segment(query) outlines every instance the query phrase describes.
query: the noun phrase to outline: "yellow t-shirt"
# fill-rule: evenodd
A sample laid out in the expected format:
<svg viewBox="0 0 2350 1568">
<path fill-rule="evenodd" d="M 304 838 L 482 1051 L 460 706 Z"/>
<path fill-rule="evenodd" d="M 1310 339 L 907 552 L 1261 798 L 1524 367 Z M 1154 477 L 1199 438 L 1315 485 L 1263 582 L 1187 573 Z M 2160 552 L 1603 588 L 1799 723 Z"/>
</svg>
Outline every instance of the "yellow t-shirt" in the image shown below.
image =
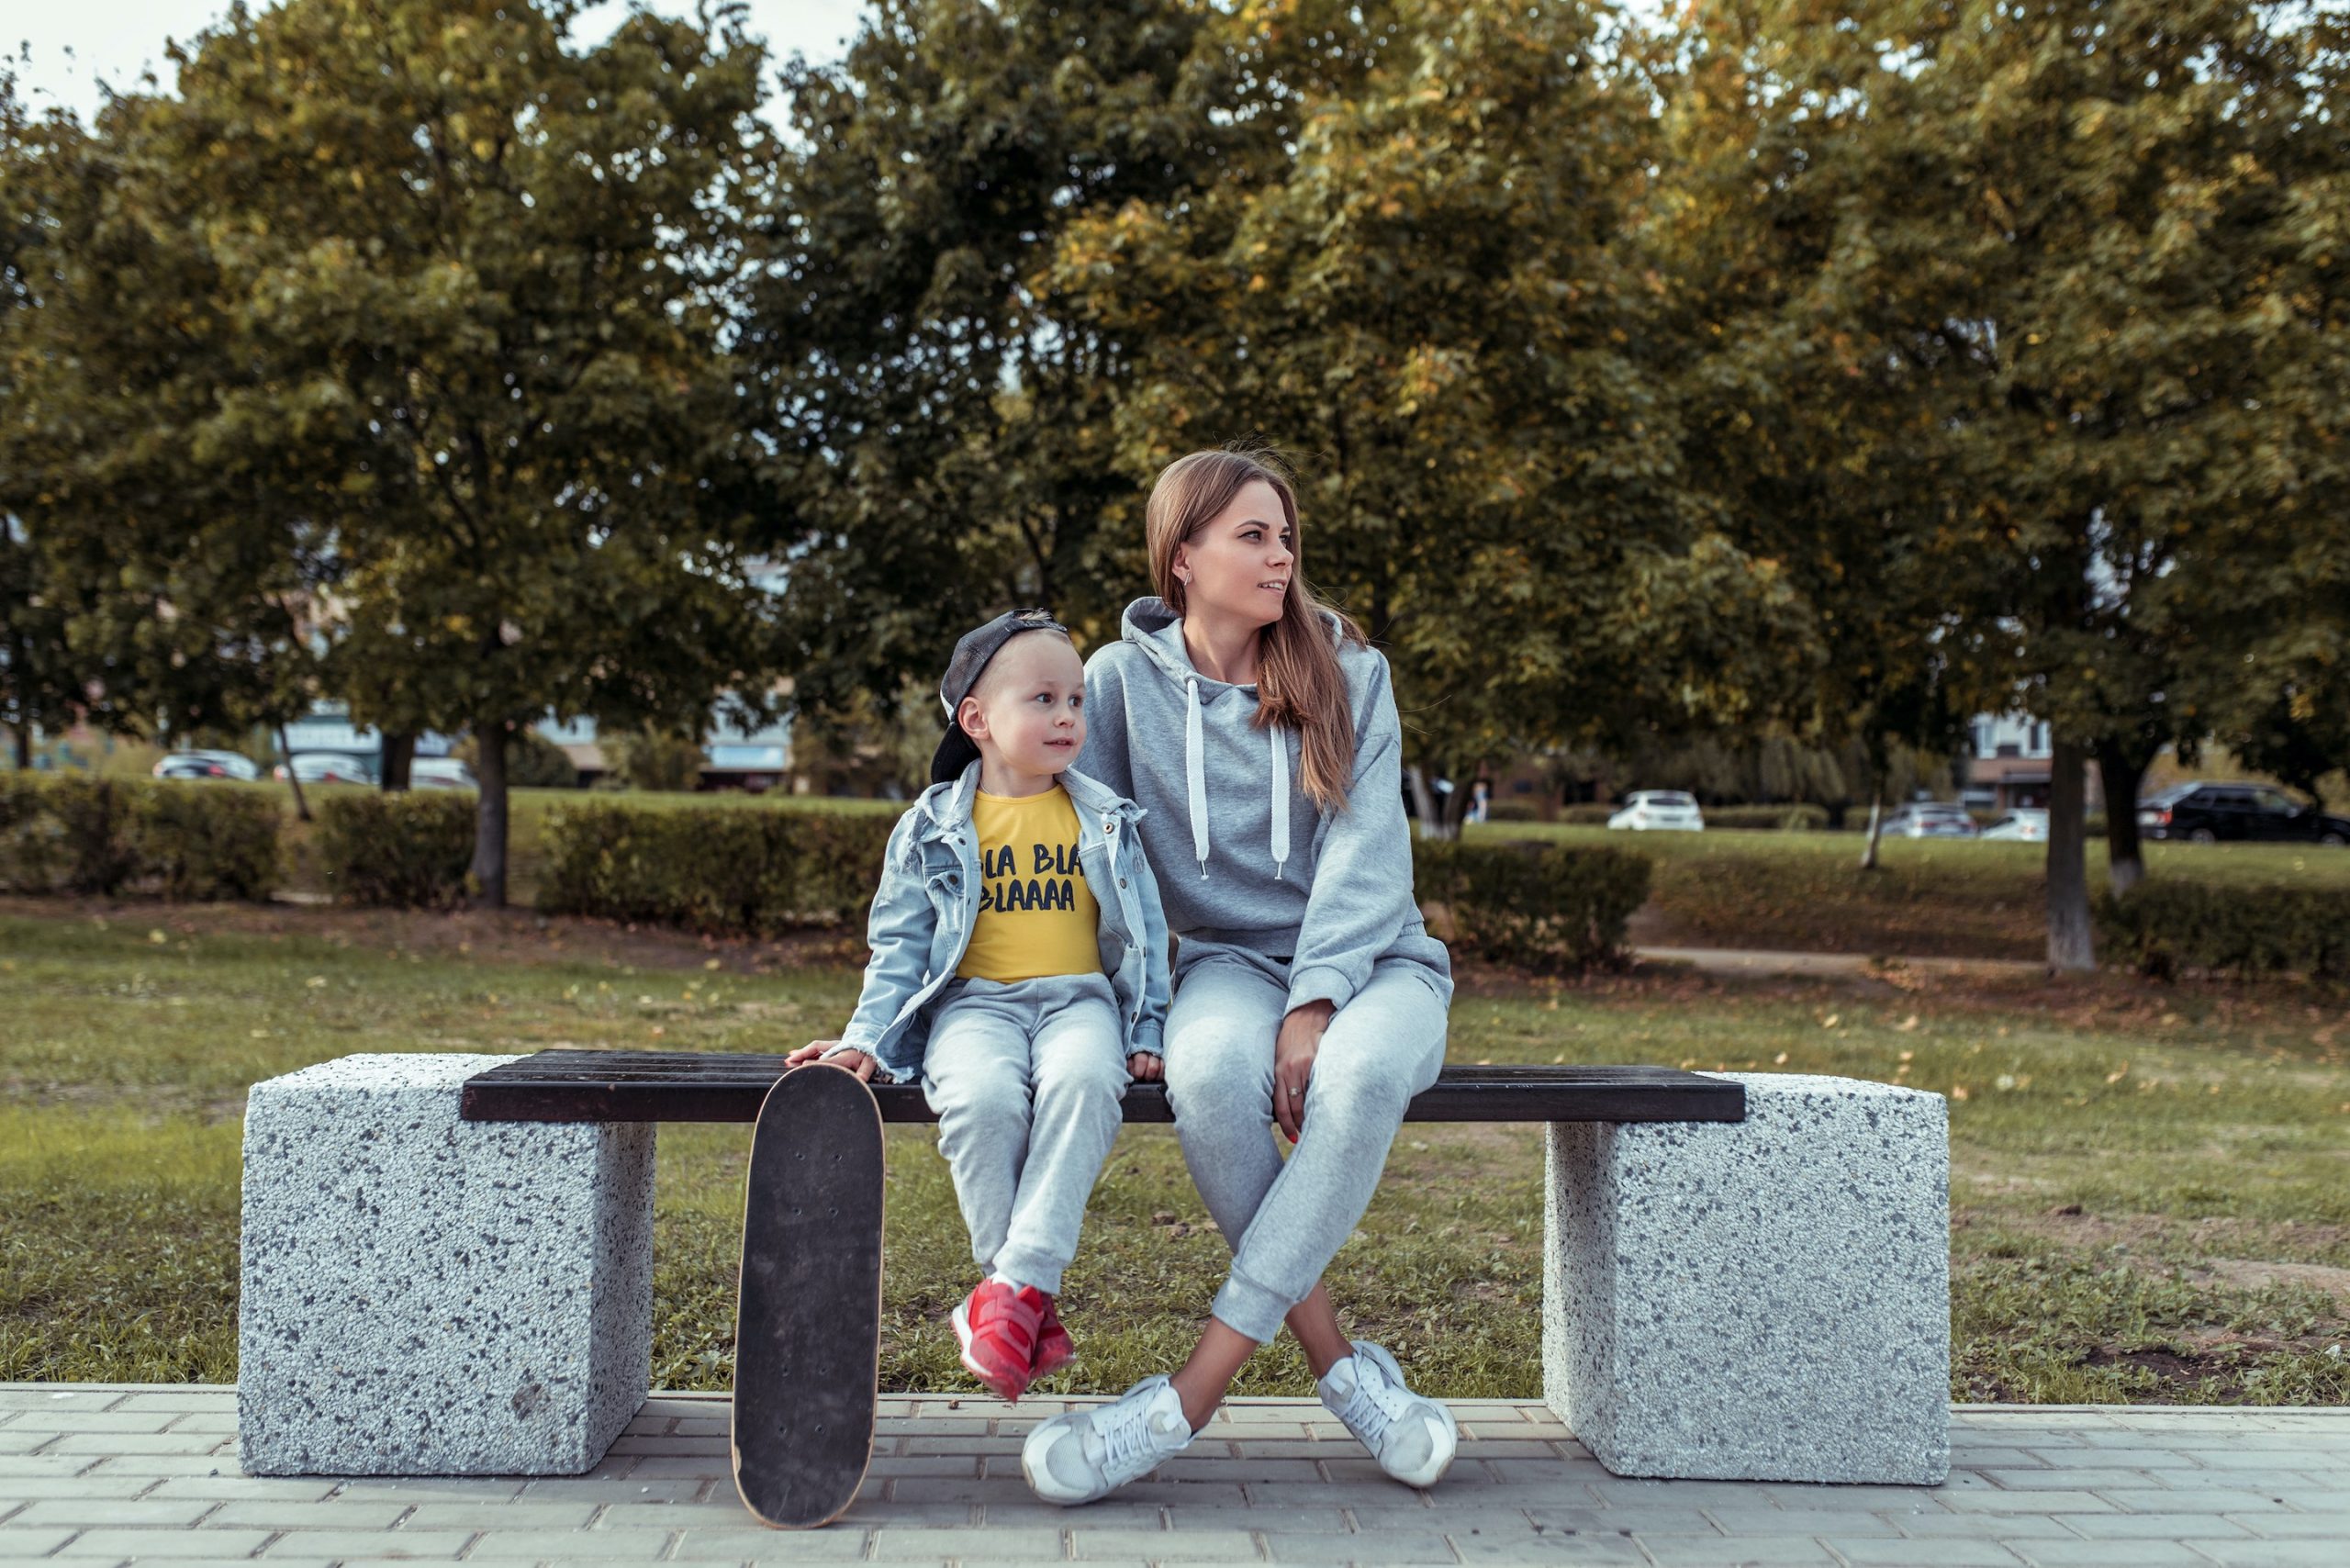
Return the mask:
<svg viewBox="0 0 2350 1568">
<path fill-rule="evenodd" d="M 1079 817 L 1065 789 L 1058 785 L 1033 797 L 1002 797 L 977 791 L 972 814 L 980 847 L 980 902 L 969 945 L 956 975 L 1004 982 L 1051 976 L 1101 972 L 1098 906 L 1079 863 Z"/>
</svg>

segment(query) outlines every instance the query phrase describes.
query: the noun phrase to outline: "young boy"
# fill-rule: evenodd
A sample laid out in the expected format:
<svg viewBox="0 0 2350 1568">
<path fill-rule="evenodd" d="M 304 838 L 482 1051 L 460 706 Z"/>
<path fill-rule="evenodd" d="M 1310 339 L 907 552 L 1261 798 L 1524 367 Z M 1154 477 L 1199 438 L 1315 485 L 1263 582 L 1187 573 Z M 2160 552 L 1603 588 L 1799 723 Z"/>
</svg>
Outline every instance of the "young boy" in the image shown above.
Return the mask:
<svg viewBox="0 0 2350 1568">
<path fill-rule="evenodd" d="M 1121 1099 L 1130 1078 L 1157 1080 L 1169 987 L 1165 916 L 1136 831 L 1141 809 L 1070 767 L 1085 739 L 1083 668 L 1065 630 L 1044 610 L 1004 614 L 961 638 L 940 687 L 948 728 L 932 765 L 932 783 L 891 834 L 868 928 L 872 951 L 856 1009 L 841 1037 L 790 1053 L 790 1066 L 820 1058 L 870 1077 L 921 1077 L 983 1279 L 953 1315 L 964 1366 L 1007 1401 L 1072 1356 L 1055 1304 L 1091 1190 L 1121 1123 Z"/>
</svg>

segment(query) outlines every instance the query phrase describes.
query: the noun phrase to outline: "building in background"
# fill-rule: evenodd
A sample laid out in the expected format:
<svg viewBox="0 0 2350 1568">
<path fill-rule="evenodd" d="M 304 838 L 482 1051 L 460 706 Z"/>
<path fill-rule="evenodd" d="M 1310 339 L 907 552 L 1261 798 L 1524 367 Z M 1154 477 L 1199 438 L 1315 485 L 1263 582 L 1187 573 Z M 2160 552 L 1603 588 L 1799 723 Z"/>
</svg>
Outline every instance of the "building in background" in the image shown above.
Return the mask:
<svg viewBox="0 0 2350 1568">
<path fill-rule="evenodd" d="M 2053 777 L 2053 745 L 2049 723 L 2026 714 L 1981 714 L 1972 722 L 1960 792 L 1960 801 L 1974 811 L 2005 812 L 2018 808 L 2046 808 Z M 2102 810 L 2101 782 L 2097 768 L 2086 768 L 2087 803 L 2090 811 Z"/>
</svg>

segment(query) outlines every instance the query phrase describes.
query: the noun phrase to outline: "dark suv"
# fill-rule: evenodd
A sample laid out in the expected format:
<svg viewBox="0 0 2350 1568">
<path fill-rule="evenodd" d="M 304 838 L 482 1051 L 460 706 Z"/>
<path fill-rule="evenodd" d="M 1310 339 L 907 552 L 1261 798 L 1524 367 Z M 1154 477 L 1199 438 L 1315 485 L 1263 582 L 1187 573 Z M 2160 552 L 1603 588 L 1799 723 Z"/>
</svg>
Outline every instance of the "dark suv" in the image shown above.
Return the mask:
<svg viewBox="0 0 2350 1568">
<path fill-rule="evenodd" d="M 2208 843 L 2224 840 L 2316 842 L 2337 846 L 2350 843 L 2350 819 L 2327 814 L 2316 807 L 2298 805 L 2279 789 L 2266 785 L 2189 781 L 2166 789 L 2138 803 L 2138 820 L 2143 835 L 2151 838 Z"/>
</svg>

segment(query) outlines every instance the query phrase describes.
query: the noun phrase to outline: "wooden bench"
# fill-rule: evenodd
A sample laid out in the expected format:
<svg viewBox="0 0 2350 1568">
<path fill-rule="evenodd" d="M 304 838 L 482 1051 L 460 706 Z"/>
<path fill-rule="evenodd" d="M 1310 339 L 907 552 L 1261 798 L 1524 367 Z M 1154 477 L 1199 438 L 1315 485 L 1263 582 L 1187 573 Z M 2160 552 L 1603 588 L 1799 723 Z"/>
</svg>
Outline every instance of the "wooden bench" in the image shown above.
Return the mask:
<svg viewBox="0 0 2350 1568">
<path fill-rule="evenodd" d="M 241 1457 L 251 1473 L 573 1474 L 593 1467 L 641 1404 L 650 1381 L 654 1126 L 660 1121 L 749 1123 L 783 1067 L 780 1056 L 554 1050 L 525 1057 L 354 1055 L 255 1086 L 248 1104 L 240 1382 Z M 1622 1474 L 1930 1483 L 1947 1473 L 1947 1141 L 1941 1097 L 1860 1081 L 1624 1066 L 1457 1066 L 1410 1103 L 1406 1120 L 1547 1124 L 1542 1380 L 1546 1398 L 1604 1464 Z M 876 1086 L 885 1121 L 934 1122 L 917 1085 Z M 1134 1084 L 1125 1101 L 1128 1123 L 1172 1121 L 1162 1085 Z"/>
</svg>

